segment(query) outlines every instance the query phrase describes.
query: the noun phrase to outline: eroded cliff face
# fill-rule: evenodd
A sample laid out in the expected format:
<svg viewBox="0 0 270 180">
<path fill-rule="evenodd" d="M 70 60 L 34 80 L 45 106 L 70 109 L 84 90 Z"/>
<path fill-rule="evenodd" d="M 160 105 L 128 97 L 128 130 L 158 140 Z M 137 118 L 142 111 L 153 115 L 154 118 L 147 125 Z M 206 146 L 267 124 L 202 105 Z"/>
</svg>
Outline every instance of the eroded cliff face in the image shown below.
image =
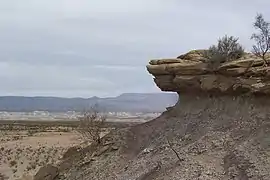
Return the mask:
<svg viewBox="0 0 270 180">
<path fill-rule="evenodd" d="M 195 50 L 183 55 L 182 55 L 175 59 L 169 59 L 151 60 L 146 69 L 154 76 L 154 80 L 158 87 L 163 91 L 171 91 L 184 93 L 215 92 L 215 93 L 228 94 L 270 94 L 270 67 L 264 66 L 263 60 L 258 58 L 251 54 L 245 54 L 241 59 L 220 64 L 213 62 L 212 63 L 207 59 L 203 57 L 203 50 Z"/>
</svg>

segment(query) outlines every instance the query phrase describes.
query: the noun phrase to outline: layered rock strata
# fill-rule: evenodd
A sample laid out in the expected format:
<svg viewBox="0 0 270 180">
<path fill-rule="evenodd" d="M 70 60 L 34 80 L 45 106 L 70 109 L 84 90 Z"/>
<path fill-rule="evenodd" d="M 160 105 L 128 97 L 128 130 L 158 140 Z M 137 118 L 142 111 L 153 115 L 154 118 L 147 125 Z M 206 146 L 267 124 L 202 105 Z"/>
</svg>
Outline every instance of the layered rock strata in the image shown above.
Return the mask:
<svg viewBox="0 0 270 180">
<path fill-rule="evenodd" d="M 265 65 L 263 60 L 251 54 L 246 54 L 240 59 L 224 63 L 218 64 L 214 67 L 212 62 L 203 57 L 202 51 L 192 51 L 173 59 L 169 59 L 151 60 L 147 68 L 148 72 L 154 76 L 154 80 L 158 87 L 163 91 L 171 91 L 184 93 L 203 92 L 212 92 L 225 94 L 238 93 L 244 94 L 248 93 L 255 94 L 270 94 L 270 67 L 266 66 Z"/>
</svg>

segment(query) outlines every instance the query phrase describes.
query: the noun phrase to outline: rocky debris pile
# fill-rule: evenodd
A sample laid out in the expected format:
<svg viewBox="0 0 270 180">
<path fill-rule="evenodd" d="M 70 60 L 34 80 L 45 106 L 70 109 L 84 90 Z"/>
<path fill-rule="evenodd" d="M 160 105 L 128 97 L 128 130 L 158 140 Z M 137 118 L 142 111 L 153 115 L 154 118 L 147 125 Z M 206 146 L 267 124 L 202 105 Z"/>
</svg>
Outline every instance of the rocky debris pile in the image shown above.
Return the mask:
<svg viewBox="0 0 270 180">
<path fill-rule="evenodd" d="M 193 92 L 191 91 L 202 92 L 219 92 L 224 94 L 239 93 L 251 93 L 270 94 L 270 67 L 264 65 L 264 61 L 251 54 L 246 53 L 244 56 L 239 59 L 219 64 L 213 66 L 214 62 L 209 61 L 208 59 L 204 57 L 204 50 L 194 50 L 178 57 L 174 59 L 169 59 L 151 60 L 146 69 L 154 76 L 154 81 L 161 90 L 166 91 L 171 91 L 184 93 Z"/>
</svg>

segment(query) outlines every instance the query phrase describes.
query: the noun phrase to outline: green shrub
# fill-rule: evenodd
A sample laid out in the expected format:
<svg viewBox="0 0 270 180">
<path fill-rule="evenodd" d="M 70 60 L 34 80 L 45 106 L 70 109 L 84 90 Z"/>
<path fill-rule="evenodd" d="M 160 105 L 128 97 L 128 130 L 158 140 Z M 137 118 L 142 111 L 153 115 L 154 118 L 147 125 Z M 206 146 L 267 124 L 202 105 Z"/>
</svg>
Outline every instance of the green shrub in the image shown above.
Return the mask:
<svg viewBox="0 0 270 180">
<path fill-rule="evenodd" d="M 207 57 L 210 61 L 220 63 L 224 63 L 224 62 L 238 59 L 242 57 L 244 53 L 244 49 L 238 42 L 238 38 L 236 38 L 232 36 L 227 36 L 227 35 L 222 38 L 218 40 L 218 43 L 219 44 L 210 46 L 207 52 L 206 53 L 206 59 Z"/>
</svg>

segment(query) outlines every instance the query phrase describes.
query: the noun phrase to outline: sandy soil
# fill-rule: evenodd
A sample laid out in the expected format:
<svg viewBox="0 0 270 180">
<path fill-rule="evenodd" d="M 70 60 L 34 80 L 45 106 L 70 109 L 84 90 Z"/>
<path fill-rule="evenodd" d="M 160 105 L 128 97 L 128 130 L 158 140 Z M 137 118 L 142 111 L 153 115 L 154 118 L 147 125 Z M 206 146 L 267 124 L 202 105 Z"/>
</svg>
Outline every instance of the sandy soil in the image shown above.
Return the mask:
<svg viewBox="0 0 270 180">
<path fill-rule="evenodd" d="M 29 175 L 35 174 L 41 166 L 49 163 L 54 164 L 58 162 L 61 158 L 64 152 L 70 147 L 78 145 L 82 142 L 78 133 L 73 131 L 67 132 L 40 132 L 32 133 L 28 131 L 0 131 L 0 180 L 4 179 L 8 179 L 13 180 L 19 179 L 24 176 L 25 179 L 31 179 Z"/>
<path fill-rule="evenodd" d="M 43 166 L 47 164 L 55 165 L 59 162 L 66 151 L 71 147 L 76 146 L 82 147 L 89 145 L 89 139 L 85 141 L 87 137 L 83 137 L 77 130 L 78 122 L 76 121 L 10 121 L 0 120 L 0 180 L 31 180 L 33 175 Z M 104 128 L 101 133 L 101 137 L 108 133 L 111 129 L 133 125 L 133 121 L 129 121 L 125 120 L 126 123 L 122 123 L 116 122 L 105 124 Z"/>
</svg>

